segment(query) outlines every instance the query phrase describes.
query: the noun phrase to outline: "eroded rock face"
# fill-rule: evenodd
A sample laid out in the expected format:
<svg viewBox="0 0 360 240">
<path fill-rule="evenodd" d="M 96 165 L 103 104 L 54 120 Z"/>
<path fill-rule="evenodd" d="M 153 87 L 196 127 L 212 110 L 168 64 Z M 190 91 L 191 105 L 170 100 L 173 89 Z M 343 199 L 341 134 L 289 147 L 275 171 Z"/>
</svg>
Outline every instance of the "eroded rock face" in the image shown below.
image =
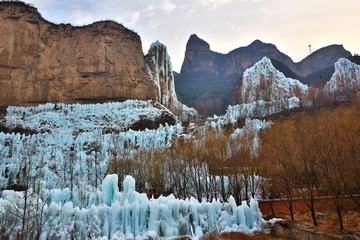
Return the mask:
<svg viewBox="0 0 360 240">
<path fill-rule="evenodd" d="M 145 57 L 145 67 L 147 71 L 149 78 L 154 82 L 157 87 L 159 102 L 160 103 L 169 109 L 182 121 L 188 121 L 197 119 L 198 115 L 196 110 L 188 107 L 178 101 L 177 96 L 175 91 L 174 80 L 174 71 L 173 73 L 170 57 L 167 51 L 167 47 L 163 44 L 157 41 L 151 45 L 148 53 Z"/>
<path fill-rule="evenodd" d="M 135 99 L 149 99 L 158 100 L 157 89 L 154 83 L 146 74 L 140 37 L 135 33 L 112 21 L 99 22 L 83 27 L 74 27 L 68 24 L 55 25 L 43 19 L 35 8 L 20 2 L 0 2 L 0 83 L 2 90 L 0 94 L 0 105 L 26 105 L 47 102 L 84 102 Z"/>
<path fill-rule="evenodd" d="M 222 54 L 217 53 L 210 50 L 210 45 L 205 41 L 201 39 L 195 34 L 192 34 L 187 42 L 184 60 L 183 65 L 182 63 L 181 73 L 202 72 L 210 73 L 215 75 L 219 75 L 219 71 L 217 61 L 218 63 L 218 58 L 221 58 Z"/>
<path fill-rule="evenodd" d="M 172 111 L 174 111 L 174 104 L 177 100 L 174 85 L 174 79 L 170 57 L 167 51 L 167 47 L 163 44 L 162 45 L 158 40 L 151 45 L 148 53 L 145 57 L 145 67 L 150 78 L 156 85 L 158 90 L 159 102 L 168 108 Z"/>
</svg>

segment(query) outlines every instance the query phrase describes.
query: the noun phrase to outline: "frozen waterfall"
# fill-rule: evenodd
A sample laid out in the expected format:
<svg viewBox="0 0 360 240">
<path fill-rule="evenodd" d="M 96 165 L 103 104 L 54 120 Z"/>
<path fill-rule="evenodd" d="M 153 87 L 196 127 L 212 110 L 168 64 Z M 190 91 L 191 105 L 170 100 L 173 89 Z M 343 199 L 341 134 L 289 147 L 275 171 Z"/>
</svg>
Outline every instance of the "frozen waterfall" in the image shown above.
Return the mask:
<svg viewBox="0 0 360 240">
<path fill-rule="evenodd" d="M 172 195 L 165 197 L 153 198 L 149 199 L 146 194 L 135 192 L 135 179 L 128 175 L 123 182 L 123 192 L 118 191 L 118 175 L 108 175 L 102 182 L 102 191 L 97 193 L 98 204 L 92 204 L 83 208 L 75 207 L 73 203 L 81 199 L 74 199 L 68 202 L 60 201 L 70 191 L 54 191 L 49 202 L 44 209 L 51 215 L 51 221 L 45 225 L 41 235 L 41 239 L 68 239 L 72 237 L 76 239 L 96 238 L 113 239 L 143 239 L 161 237 L 171 237 L 185 235 L 193 237 L 198 237 L 209 232 L 238 231 L 249 233 L 263 229 L 264 222 L 256 200 L 251 200 L 248 205 L 245 201 L 240 206 L 236 205 L 234 198 L 230 197 L 226 204 L 216 200 L 209 202 L 204 201 L 200 203 L 193 198 L 183 200 L 177 199 Z M 3 194 L 3 202 L 9 200 L 10 192 Z"/>
</svg>

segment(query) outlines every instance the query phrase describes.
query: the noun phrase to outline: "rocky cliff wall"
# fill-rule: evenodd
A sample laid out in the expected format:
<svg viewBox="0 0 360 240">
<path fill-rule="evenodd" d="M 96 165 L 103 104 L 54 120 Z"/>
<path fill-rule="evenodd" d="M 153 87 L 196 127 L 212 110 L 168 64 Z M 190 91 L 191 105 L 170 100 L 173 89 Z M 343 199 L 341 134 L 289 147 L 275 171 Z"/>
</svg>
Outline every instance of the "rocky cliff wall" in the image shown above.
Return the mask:
<svg viewBox="0 0 360 240">
<path fill-rule="evenodd" d="M 148 53 L 145 57 L 145 67 L 150 79 L 154 82 L 157 87 L 159 99 L 159 102 L 163 105 L 167 107 L 172 111 L 174 111 L 174 104 L 177 100 L 174 85 L 174 79 L 171 61 L 170 62 L 170 57 L 167 51 L 167 47 L 163 44 L 162 45 L 158 40 L 151 45 Z"/>
<path fill-rule="evenodd" d="M 142 50 L 140 37 L 135 33 L 112 21 L 99 22 L 83 27 L 74 27 L 68 24 L 55 25 L 43 19 L 35 8 L 20 2 L 0 2 L 0 105 L 26 105 L 47 102 L 82 102 L 136 99 L 149 99 L 158 100 L 156 85 L 149 78 L 145 70 L 144 57 Z"/>
</svg>

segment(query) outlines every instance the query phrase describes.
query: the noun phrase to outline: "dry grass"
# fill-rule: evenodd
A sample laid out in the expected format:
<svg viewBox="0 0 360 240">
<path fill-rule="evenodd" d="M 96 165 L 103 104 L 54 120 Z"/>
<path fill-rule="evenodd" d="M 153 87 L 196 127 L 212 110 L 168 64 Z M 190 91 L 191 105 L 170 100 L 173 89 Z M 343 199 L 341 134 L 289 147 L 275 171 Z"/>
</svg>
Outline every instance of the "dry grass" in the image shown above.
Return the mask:
<svg viewBox="0 0 360 240">
<path fill-rule="evenodd" d="M 297 226 L 301 228 L 306 229 L 313 231 L 325 233 L 331 235 L 341 235 L 338 220 L 336 213 L 329 211 L 322 213 L 324 214 L 323 218 L 317 219 L 318 226 L 314 228 L 311 217 L 309 213 L 303 213 L 295 212 L 295 222 Z M 347 231 L 360 237 L 360 211 L 350 211 L 345 213 L 343 218 L 344 222 L 344 226 Z"/>
</svg>

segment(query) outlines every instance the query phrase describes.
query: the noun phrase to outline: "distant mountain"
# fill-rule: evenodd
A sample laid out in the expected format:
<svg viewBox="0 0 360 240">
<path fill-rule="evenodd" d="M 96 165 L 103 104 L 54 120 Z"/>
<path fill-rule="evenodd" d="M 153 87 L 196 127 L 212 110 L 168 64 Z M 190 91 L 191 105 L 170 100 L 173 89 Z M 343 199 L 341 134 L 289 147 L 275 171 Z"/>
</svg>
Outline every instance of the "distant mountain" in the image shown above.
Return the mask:
<svg viewBox="0 0 360 240">
<path fill-rule="evenodd" d="M 195 108 L 203 115 L 223 114 L 229 104 L 238 104 L 241 97 L 241 93 L 242 77 L 245 70 L 253 65 L 264 57 L 269 58 L 275 68 L 282 72 L 286 77 L 298 79 L 304 83 L 323 86 L 330 78 L 334 70 L 334 63 L 340 58 L 347 58 L 351 57 L 351 53 L 345 50 L 342 45 L 332 45 L 316 51 L 298 63 L 294 63 L 290 57 L 278 50 L 275 45 L 256 40 L 247 46 L 238 48 L 226 54 L 223 54 L 212 51 L 209 44 L 193 33 L 187 42 L 184 61 L 181 70 L 180 74 L 175 76 L 175 87 L 178 98 L 187 105 Z"/>
<path fill-rule="evenodd" d="M 345 50 L 342 45 L 331 45 L 320 49 L 314 52 L 298 63 L 296 63 L 296 66 L 299 71 L 300 75 L 299 79 L 305 83 L 309 84 L 322 85 L 326 83 L 331 77 L 334 70 L 334 63 L 338 61 L 341 58 L 347 58 L 351 57 L 351 53 Z"/>
</svg>

